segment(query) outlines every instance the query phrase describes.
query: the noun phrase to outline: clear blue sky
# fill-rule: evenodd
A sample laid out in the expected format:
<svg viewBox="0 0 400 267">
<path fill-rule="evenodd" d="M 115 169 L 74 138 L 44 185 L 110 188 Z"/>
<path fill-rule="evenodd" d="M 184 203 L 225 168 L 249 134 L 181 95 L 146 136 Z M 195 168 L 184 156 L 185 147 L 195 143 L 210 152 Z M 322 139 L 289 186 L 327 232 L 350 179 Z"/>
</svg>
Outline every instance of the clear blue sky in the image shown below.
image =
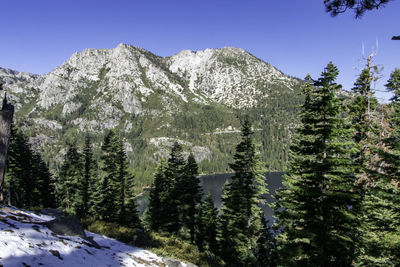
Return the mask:
<svg viewBox="0 0 400 267">
<path fill-rule="evenodd" d="M 362 66 L 362 43 L 364 43 L 366 55 L 371 53 L 378 39 L 379 47 L 375 61 L 384 67 L 382 80 L 376 87 L 383 90 L 390 73 L 396 67 L 400 67 L 400 41 L 389 40 L 394 35 L 400 35 L 400 1 L 395 0 L 382 9 L 366 13 L 362 19 L 356 20 L 350 11 L 335 18 L 324 12 L 323 0 L 196 0 L 111 0 L 2 0 L 0 4 L 1 9 L 0 22 L 0 67 L 40 74 L 47 73 L 65 61 L 75 52 L 90 48 L 114 48 L 121 42 L 141 47 L 161 56 L 169 56 L 185 49 L 198 50 L 231 46 L 242 48 L 290 75 L 302 78 L 309 72 L 316 79 L 330 60 L 339 67 L 340 73 L 338 81 L 347 89 L 351 88 Z"/>
</svg>

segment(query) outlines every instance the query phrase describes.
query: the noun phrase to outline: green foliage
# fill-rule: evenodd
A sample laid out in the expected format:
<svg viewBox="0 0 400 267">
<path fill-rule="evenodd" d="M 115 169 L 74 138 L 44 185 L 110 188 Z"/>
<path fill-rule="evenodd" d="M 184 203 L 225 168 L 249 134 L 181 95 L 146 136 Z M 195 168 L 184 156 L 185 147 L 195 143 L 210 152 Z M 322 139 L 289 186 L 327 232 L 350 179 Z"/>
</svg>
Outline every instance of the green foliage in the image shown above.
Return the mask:
<svg viewBox="0 0 400 267">
<path fill-rule="evenodd" d="M 56 185 L 57 196 L 60 207 L 68 213 L 73 214 L 77 214 L 82 215 L 84 208 L 84 189 L 83 170 L 83 159 L 81 154 L 77 150 L 77 146 L 73 143 L 68 144 L 68 148 L 67 152 L 64 157 L 64 160 Z"/>
<path fill-rule="evenodd" d="M 153 232 L 150 233 L 151 241 L 151 245 L 150 250 L 156 254 L 160 256 L 167 257 L 172 257 L 182 261 L 186 261 L 195 264 L 199 266 L 222 266 L 223 263 L 212 255 L 208 254 L 204 252 L 200 252 L 196 246 L 189 243 L 178 238 L 174 236 L 166 236 Z"/>
<path fill-rule="evenodd" d="M 139 227 L 141 224 L 137 209 L 136 200 L 135 196 L 134 175 L 127 173 L 127 175 L 125 179 L 125 205 L 124 212 L 121 217 L 120 215 L 120 220 L 122 224 L 130 227 Z"/>
<path fill-rule="evenodd" d="M 6 192 L 9 204 L 22 208 L 26 208 L 38 206 L 43 207 L 54 207 L 55 203 L 54 187 L 51 175 L 47 166 L 38 153 L 33 151 L 29 145 L 26 137 L 18 130 L 13 126 L 11 130 L 11 134 L 7 166 L 5 179 L 6 187 Z"/>
<path fill-rule="evenodd" d="M 300 113 L 302 124 L 298 129 L 291 148 L 290 163 L 287 173 L 283 178 L 284 189 L 280 190 L 277 195 L 276 216 L 278 220 L 277 227 L 281 233 L 278 236 L 278 248 L 280 264 L 286 266 L 350 266 L 355 256 L 355 246 L 356 234 L 354 230 L 357 224 L 355 207 L 359 204 L 359 198 L 356 190 L 351 155 L 357 151 L 355 145 L 352 141 L 353 132 L 342 116 L 341 107 L 341 100 L 336 96 L 341 86 L 335 83 L 339 70 L 330 62 L 316 82 L 309 77 L 305 77 L 307 82 L 303 89 L 305 100 Z"/>
<path fill-rule="evenodd" d="M 167 196 L 162 204 L 163 209 L 169 214 L 168 219 L 164 228 L 167 232 L 172 233 L 176 233 L 180 230 L 181 226 L 179 219 L 179 202 L 180 192 L 176 191 L 176 186 L 177 182 L 181 180 L 185 170 L 185 161 L 183 157 L 182 151 L 182 147 L 178 143 L 174 143 L 171 149 L 171 152 L 168 159 L 168 164 L 165 173 L 165 177 L 169 184 L 164 191 Z"/>
<path fill-rule="evenodd" d="M 196 243 L 200 250 L 201 251 L 208 251 L 214 253 L 218 253 L 218 246 L 216 236 L 217 238 L 218 218 L 218 212 L 214 205 L 213 201 L 210 194 L 207 195 L 199 210 L 199 213 L 196 221 Z"/>
<path fill-rule="evenodd" d="M 290 90 L 286 85 L 278 83 L 273 85 L 262 82 L 253 81 L 257 90 L 265 91 L 268 97 L 259 100 L 256 106 L 247 110 L 236 110 L 217 103 L 206 105 L 191 101 L 187 103 L 178 98 L 174 98 L 159 88 L 154 88 L 151 83 L 146 86 L 155 92 L 148 95 L 142 95 L 136 90 L 138 98 L 145 99 L 142 103 L 142 109 L 150 111 L 136 115 L 125 113 L 120 103 L 108 103 L 109 99 L 102 99 L 108 104 L 121 111 L 120 123 L 116 128 L 120 138 L 132 145 L 134 153 L 128 151 L 127 160 L 135 175 L 135 192 L 139 193 L 153 183 L 153 175 L 160 158 L 159 152 L 161 148 L 150 144 L 149 139 L 156 137 L 172 137 L 193 143 L 183 149 L 189 152 L 192 146 L 200 146 L 208 148 L 211 152 L 203 161 L 199 162 L 199 172 L 203 174 L 222 173 L 229 171 L 228 163 L 240 136 L 235 130 L 241 126 L 238 118 L 248 114 L 254 122 L 256 130 L 254 137 L 257 143 L 261 143 L 261 156 L 270 171 L 283 171 L 286 165 L 287 157 L 287 150 L 292 132 L 298 121 L 295 115 L 298 106 L 302 101 L 301 97 L 291 90 L 297 91 L 298 86 L 294 84 Z M 24 126 L 25 134 L 31 137 L 41 135 L 45 132 L 54 142 L 45 142 L 41 147 L 41 154 L 48 164 L 52 173 L 58 174 L 62 161 L 61 154 L 69 140 L 75 140 L 78 147 L 84 145 L 84 135 L 80 134 L 80 128 L 90 124 L 94 121 L 101 122 L 105 119 L 97 106 L 93 102 L 98 96 L 100 87 L 107 91 L 107 68 L 102 68 L 99 73 L 99 79 L 95 81 L 83 79 L 78 83 L 82 86 L 75 89 L 79 92 L 70 101 L 79 106 L 68 114 L 63 113 L 64 104 L 59 104 L 46 109 L 35 107 L 37 90 L 33 90 L 34 96 L 20 96 L 27 104 L 17 111 L 16 118 L 19 124 Z M 101 152 L 101 143 L 106 132 L 88 127 L 87 131 L 92 137 L 94 159 L 99 159 Z M 52 128 L 46 125 L 55 122 L 63 128 Z M 171 108 L 166 111 L 167 102 L 171 103 Z M 36 122 L 38 118 L 52 121 Z M 232 127 L 233 131 L 224 132 L 228 127 Z M 143 80 L 146 76 L 146 70 L 143 69 Z M 78 119 L 82 119 L 82 123 L 77 125 Z M 168 77 L 172 79 L 178 79 L 178 77 Z M 189 100 L 194 95 L 188 95 Z M 126 126 L 132 124 L 132 128 Z"/>
<path fill-rule="evenodd" d="M 198 177 L 198 167 L 193 155 L 190 154 L 187 161 L 183 160 L 182 147 L 177 143 L 173 143 L 167 164 L 162 161 L 156 172 L 153 186 L 150 191 L 149 216 L 151 230 L 160 231 L 164 231 L 177 234 L 179 230 L 184 237 L 184 231 L 189 230 L 190 239 L 192 243 L 194 242 L 195 228 L 195 219 L 197 207 L 201 200 L 201 194 L 200 181 Z"/>
<path fill-rule="evenodd" d="M 284 171 L 286 167 L 288 159 L 288 151 L 294 128 L 298 126 L 299 120 L 298 116 L 299 106 L 303 104 L 304 99 L 304 95 L 298 93 L 297 90 L 291 91 L 282 86 L 276 85 L 272 86 L 268 86 L 268 98 L 259 101 L 258 105 L 252 109 L 237 111 L 240 118 L 247 116 L 254 123 L 254 128 L 258 130 L 253 135 L 256 142 L 261 144 L 260 149 L 262 159 L 269 171 Z M 259 84 L 260 88 L 267 87 L 263 84 Z"/>
<path fill-rule="evenodd" d="M 177 197 L 177 204 L 178 216 L 181 226 L 189 229 L 191 243 L 194 243 L 195 233 L 195 227 L 196 223 L 195 218 L 197 211 L 198 206 L 201 202 L 202 192 L 200 185 L 200 180 L 198 176 L 198 167 L 193 154 L 190 154 L 184 167 L 183 175 L 177 179 L 175 184 L 174 193 Z"/>
<path fill-rule="evenodd" d="M 132 243 L 138 246 L 147 246 L 149 243 L 149 237 L 145 234 L 139 229 L 122 225 L 112 222 L 108 222 L 97 220 L 93 217 L 85 217 L 80 220 L 82 224 L 88 231 L 109 237 L 127 243 Z"/>
<path fill-rule="evenodd" d="M 363 169 L 368 175 L 370 183 L 366 185 L 360 219 L 361 225 L 361 239 L 360 237 L 358 264 L 363 265 L 379 265 L 396 266 L 400 264 L 399 243 L 400 245 L 400 212 L 397 207 L 400 203 L 399 196 L 398 181 L 400 174 L 399 166 L 400 162 L 400 140 L 399 136 L 400 128 L 399 118 L 400 110 L 400 100 L 398 97 L 400 90 L 400 72 L 397 68 L 392 74 L 386 86 L 394 94 L 389 105 L 392 111 L 390 115 L 389 122 L 391 129 L 391 135 L 383 140 L 384 146 L 373 151 L 377 150 L 381 159 L 378 163 L 381 167 L 378 172 L 371 172 L 372 157 L 365 157 L 368 163 Z M 363 141 L 365 143 L 374 143 L 373 135 L 369 134 Z"/>
<path fill-rule="evenodd" d="M 391 74 L 390 79 L 389 79 L 387 84 L 385 85 L 388 91 L 393 93 L 393 95 L 391 99 L 390 99 L 392 102 L 392 104 L 400 102 L 400 69 L 396 68 Z"/>
<path fill-rule="evenodd" d="M 149 227 L 155 231 L 160 231 L 167 223 L 168 217 L 167 210 L 163 208 L 163 204 L 168 200 L 168 192 L 170 189 L 170 182 L 167 178 L 165 174 L 167 166 L 165 161 L 161 161 L 160 165 L 159 165 L 155 174 L 154 182 L 152 187 L 150 190 L 150 198 L 148 210 L 149 220 Z"/>
<path fill-rule="evenodd" d="M 268 267 L 273 267 L 277 266 L 278 261 L 277 248 L 276 240 L 272 232 L 271 228 L 268 224 L 264 217 L 265 217 L 263 213 L 260 215 L 262 227 L 257 234 L 257 246 L 254 253 L 258 261 L 259 266 Z"/>
<path fill-rule="evenodd" d="M 100 178 L 97 182 L 97 186 L 93 195 L 93 206 L 91 211 L 94 216 L 99 219 L 111 222 L 118 222 L 132 226 L 138 226 L 139 222 L 136 207 L 133 200 L 134 197 L 133 182 L 134 177 L 127 172 L 127 161 L 125 152 L 121 140 L 112 129 L 105 137 L 102 148 L 101 161 L 101 167 Z"/>
<path fill-rule="evenodd" d="M 91 141 L 91 137 L 87 134 L 85 138 L 85 143 L 83 151 L 83 170 L 82 193 L 82 216 L 86 216 L 88 214 L 89 210 L 92 205 L 92 197 L 94 193 L 96 180 L 97 176 L 97 165 L 94 160 Z"/>
<path fill-rule="evenodd" d="M 122 203 L 120 198 L 121 186 L 119 182 L 118 163 L 117 163 L 119 143 L 119 139 L 115 132 L 112 130 L 106 134 L 102 148 L 101 161 L 102 165 L 100 166 L 101 170 L 100 175 L 95 192 L 92 212 L 95 217 L 101 220 L 116 222 L 119 217 L 119 213 L 122 207 Z"/>
<path fill-rule="evenodd" d="M 254 253 L 257 246 L 257 233 L 262 229 L 260 214 L 260 208 L 258 205 L 262 200 L 262 194 L 268 193 L 266 187 L 263 177 L 265 170 L 262 166 L 259 156 L 256 152 L 256 148 L 251 137 L 252 133 L 249 121 L 245 120 L 242 127 L 242 140 L 236 147 L 236 152 L 234 155 L 234 163 L 229 165 L 235 172 L 231 182 L 225 186 L 220 213 L 220 227 L 218 237 L 221 258 L 229 265 L 234 266 L 253 266 L 257 264 L 257 259 Z"/>
<path fill-rule="evenodd" d="M 393 185 L 393 178 L 397 180 L 397 175 L 390 170 L 390 162 L 394 154 L 388 151 L 391 145 L 390 137 L 382 143 L 378 125 L 376 112 L 377 100 L 374 96 L 372 89 L 372 82 L 377 81 L 377 67 L 371 64 L 371 57 L 367 61 L 367 65 L 358 78 L 353 89 L 356 94 L 356 96 L 350 106 L 350 113 L 355 131 L 354 139 L 358 147 L 358 152 L 353 155 L 357 167 L 355 170 L 357 177 L 357 184 L 362 188 L 361 193 L 362 201 L 358 213 L 359 227 L 356 228 L 359 236 L 357 246 L 357 257 L 356 262 L 360 265 L 373 265 L 385 263 L 396 265 L 395 254 L 397 242 L 393 240 L 389 245 L 386 242 L 389 236 L 399 238 L 396 223 L 396 212 L 392 207 L 397 205 L 398 191 Z M 388 82 L 389 86 L 396 86 L 395 79 Z M 382 163 L 381 160 L 377 160 L 379 154 L 388 164 Z M 382 167 L 377 168 L 377 164 L 381 164 Z"/>
</svg>

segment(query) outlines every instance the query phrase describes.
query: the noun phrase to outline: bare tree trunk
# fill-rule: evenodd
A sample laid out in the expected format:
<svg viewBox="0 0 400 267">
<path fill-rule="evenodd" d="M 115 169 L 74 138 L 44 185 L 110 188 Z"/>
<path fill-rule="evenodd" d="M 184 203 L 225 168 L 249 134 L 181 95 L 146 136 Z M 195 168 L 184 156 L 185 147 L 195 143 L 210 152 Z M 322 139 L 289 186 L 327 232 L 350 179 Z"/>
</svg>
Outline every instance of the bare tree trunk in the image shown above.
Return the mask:
<svg viewBox="0 0 400 267">
<path fill-rule="evenodd" d="M 6 94 L 4 97 L 2 110 L 1 108 L 0 113 L 0 202 L 4 201 L 3 191 L 4 187 L 4 180 L 5 172 L 8 156 L 9 143 L 11 132 L 11 125 L 13 118 L 14 110 L 14 106 L 8 103 L 7 104 Z M 1 83 L 0 86 L 1 89 Z"/>
</svg>

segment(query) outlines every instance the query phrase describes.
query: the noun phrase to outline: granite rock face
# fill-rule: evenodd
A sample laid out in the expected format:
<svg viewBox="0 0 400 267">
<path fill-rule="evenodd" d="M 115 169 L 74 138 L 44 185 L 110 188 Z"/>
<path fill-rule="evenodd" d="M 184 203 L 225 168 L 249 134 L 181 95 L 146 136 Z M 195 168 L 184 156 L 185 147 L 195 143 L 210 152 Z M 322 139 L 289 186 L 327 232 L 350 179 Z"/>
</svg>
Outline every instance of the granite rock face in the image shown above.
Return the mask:
<svg viewBox="0 0 400 267">
<path fill-rule="evenodd" d="M 49 73 L 41 76 L 0 68 L 0 76 L 9 92 L 13 95 L 23 92 L 27 95 L 37 95 L 35 106 L 39 109 L 48 110 L 58 105 L 62 105 L 62 115 L 68 115 L 81 108 L 84 103 L 91 109 L 99 109 L 103 116 L 120 118 L 120 114 L 110 107 L 115 106 L 122 112 L 136 116 L 144 112 L 143 104 L 151 94 L 163 94 L 166 105 L 163 109 L 173 109 L 177 98 L 185 102 L 193 102 L 207 104 L 219 103 L 229 107 L 246 108 L 254 106 L 260 98 L 268 97 L 268 90 L 270 85 L 282 84 L 288 88 L 296 85 L 299 81 L 285 75 L 274 67 L 260 60 L 244 50 L 231 47 L 216 49 L 208 49 L 196 52 L 185 50 L 175 55 L 165 58 L 157 56 L 143 49 L 125 44 L 121 44 L 113 49 L 88 49 L 74 54 L 64 63 Z M 114 127 L 112 122 L 105 127 Z"/>
<path fill-rule="evenodd" d="M 51 161 L 61 161 L 63 155 L 66 141 L 87 132 L 97 137 L 97 147 L 101 146 L 101 137 L 109 129 L 117 129 L 122 135 L 127 153 L 133 166 L 137 162 L 144 162 L 143 156 L 153 163 L 168 155 L 169 147 L 175 140 L 183 144 L 186 155 L 192 151 L 197 161 L 212 161 L 231 149 L 224 149 L 226 145 L 234 147 L 232 136 L 239 135 L 240 126 L 236 114 L 238 110 L 247 110 L 263 105 L 279 105 L 279 99 L 271 104 L 269 100 L 283 94 L 287 95 L 300 86 L 301 80 L 285 75 L 274 67 L 239 48 L 228 47 L 194 52 L 186 50 L 168 57 L 161 57 L 143 49 L 122 43 L 113 49 L 88 49 L 74 54 L 61 65 L 45 75 L 37 75 L 0 68 L 0 78 L 8 95 L 16 110 L 16 120 L 21 129 L 30 137 L 30 143 Z M 217 144 L 226 137 L 230 140 L 221 145 Z M 271 123 L 279 124 L 279 119 L 271 119 Z"/>
</svg>

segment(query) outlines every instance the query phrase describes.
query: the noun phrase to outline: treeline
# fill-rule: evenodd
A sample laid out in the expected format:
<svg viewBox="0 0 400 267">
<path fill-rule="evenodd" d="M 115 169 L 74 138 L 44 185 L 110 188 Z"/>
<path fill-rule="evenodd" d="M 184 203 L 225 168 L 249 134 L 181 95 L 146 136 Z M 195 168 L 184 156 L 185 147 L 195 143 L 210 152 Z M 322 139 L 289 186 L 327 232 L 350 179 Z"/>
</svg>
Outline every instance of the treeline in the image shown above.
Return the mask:
<svg viewBox="0 0 400 267">
<path fill-rule="evenodd" d="M 388 122 L 378 111 L 377 101 L 372 90 L 373 83 L 377 78 L 377 69 L 369 59 L 366 66 L 355 83 L 353 90 L 354 97 L 346 101 L 339 97 L 341 85 L 334 83 L 339 71 L 332 63 L 328 64 L 318 80 L 314 80 L 308 75 L 303 90 L 305 101 L 301 109 L 301 123 L 292 141 L 288 171 L 283 179 L 284 189 L 280 190 L 276 197 L 276 234 L 278 266 L 400 266 L 400 215 L 399 204 L 400 198 L 398 184 L 400 172 L 399 166 L 400 160 L 400 119 L 400 70 L 396 68 L 386 86 L 394 95 L 387 107 L 389 114 Z"/>
<path fill-rule="evenodd" d="M 127 171 L 128 165 L 122 141 L 114 131 L 110 130 L 105 136 L 101 150 L 100 161 L 96 161 L 93 155 L 90 135 L 86 136 L 84 147 L 78 148 L 73 141 L 68 144 L 64 159 L 59 171 L 55 177 L 51 176 L 47 166 L 41 159 L 38 153 L 33 152 L 23 134 L 13 128 L 10 146 L 9 159 L 7 168 L 6 183 L 8 203 L 22 208 L 41 207 L 49 207 L 60 208 L 67 213 L 75 215 L 81 218 L 88 216 L 107 222 L 113 222 L 132 227 L 136 227 L 140 225 L 134 197 L 134 176 Z"/>
<path fill-rule="evenodd" d="M 192 154 L 185 162 L 181 147 L 177 142 L 173 146 L 167 163 L 162 161 L 157 170 L 153 186 L 150 192 L 150 201 L 148 210 L 145 216 L 145 225 L 151 230 L 175 235 L 194 244 L 202 251 L 209 255 L 209 264 L 218 266 L 224 264 L 231 266 L 271 266 L 270 258 L 265 255 L 271 255 L 274 242 L 260 206 L 264 201 L 263 197 L 267 192 L 264 180 L 265 168 L 251 136 L 253 134 L 249 121 L 245 120 L 242 126 L 241 142 L 237 145 L 233 163 L 229 165 L 235 172 L 231 183 L 225 185 L 220 216 L 209 194 L 203 200 L 197 170 L 197 165 Z"/>
<path fill-rule="evenodd" d="M 369 59 L 366 66 L 354 84 L 353 97 L 345 99 L 341 96 L 341 86 L 335 82 L 339 72 L 330 62 L 316 81 L 307 75 L 302 90 L 304 101 L 300 109 L 300 124 L 294 134 L 288 155 L 289 163 L 283 182 L 284 188 L 277 192 L 275 207 L 275 221 L 272 229 L 265 220 L 260 205 L 264 205 L 267 188 L 263 178 L 269 163 L 263 162 L 253 139 L 252 128 L 248 119 L 242 120 L 241 138 L 235 149 L 232 163 L 228 165 L 234 172 L 231 182 L 224 186 L 221 210 L 217 211 L 209 195 L 203 200 L 198 177 L 198 166 L 191 153 L 186 160 L 181 147 L 177 142 L 173 145 L 167 161 L 161 161 L 156 171 L 150 193 L 150 204 L 141 221 L 138 217 L 134 200 L 134 177 L 127 170 L 127 161 L 121 140 L 114 131 L 109 131 L 104 138 L 100 158 L 94 161 L 89 136 L 81 149 L 72 142 L 68 145 L 63 164 L 53 182 L 46 166 L 37 154 L 31 151 L 24 136 L 14 130 L 10 148 L 7 182 L 10 203 L 22 207 L 54 205 L 80 217 L 89 216 L 101 220 L 131 227 L 142 227 L 146 230 L 177 237 L 194 245 L 207 256 L 209 265 L 246 266 L 400 266 L 400 193 L 398 188 L 400 173 L 400 69 L 395 69 L 385 87 L 394 94 L 390 102 L 385 108 L 379 106 L 372 89 L 378 76 L 377 69 Z"/>
<path fill-rule="evenodd" d="M 230 167 L 235 173 L 231 183 L 225 185 L 219 216 L 209 196 L 202 202 L 191 200 L 186 203 L 197 203 L 194 215 L 184 217 L 185 202 L 179 200 L 180 173 L 184 173 L 185 165 L 182 160 L 176 161 L 178 148 L 172 151 L 169 162 L 160 164 L 152 191 L 148 219 L 151 230 L 172 233 L 195 244 L 214 258 L 213 265 L 241 266 L 400 266 L 400 193 L 398 188 L 400 171 L 400 69 L 395 69 L 385 87 L 394 94 L 389 105 L 380 107 L 372 89 L 373 82 L 377 80 L 377 69 L 369 61 L 354 85 L 352 99 L 342 97 L 341 86 L 335 82 L 339 72 L 330 62 L 316 81 L 307 75 L 303 89 L 304 102 L 300 110 L 301 122 L 294 135 L 290 149 L 288 170 L 283 179 L 284 188 L 276 194 L 275 213 L 276 220 L 271 231 L 259 207 L 267 191 L 262 179 L 266 164 L 261 161 L 251 138 L 251 128 L 247 120 L 243 124 L 241 142 L 237 145 L 234 160 Z"/>
<path fill-rule="evenodd" d="M 105 136 L 101 149 L 100 158 L 97 163 L 93 157 L 91 141 L 89 136 L 86 137 L 84 146 L 80 154 L 74 143 L 69 143 L 67 151 L 57 179 L 55 189 L 59 206 L 68 213 L 77 215 L 80 217 L 90 216 L 96 219 L 108 222 L 113 222 L 132 227 L 136 227 L 140 226 L 138 215 L 134 198 L 134 176 L 127 171 L 128 165 L 125 151 L 121 140 L 114 130 L 110 130 Z"/>
<path fill-rule="evenodd" d="M 17 130 L 14 124 L 11 129 L 11 134 L 5 180 L 5 198 L 9 205 L 14 205 L 18 207 L 30 208 L 33 207 L 54 207 L 55 199 L 54 186 L 52 178 L 47 165 L 42 159 L 39 153 L 32 150 L 27 139 L 20 130 Z"/>
</svg>

